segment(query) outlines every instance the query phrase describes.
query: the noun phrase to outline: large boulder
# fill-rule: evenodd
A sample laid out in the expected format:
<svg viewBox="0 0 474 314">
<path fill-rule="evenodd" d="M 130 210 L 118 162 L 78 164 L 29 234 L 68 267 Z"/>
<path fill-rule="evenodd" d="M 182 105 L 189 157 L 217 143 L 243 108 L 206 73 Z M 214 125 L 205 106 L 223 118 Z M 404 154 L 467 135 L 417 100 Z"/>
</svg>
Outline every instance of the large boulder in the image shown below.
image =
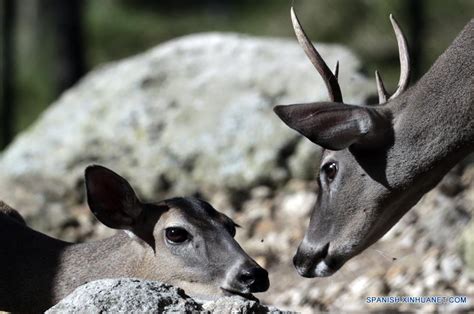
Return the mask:
<svg viewBox="0 0 474 314">
<path fill-rule="evenodd" d="M 54 212 L 49 219 L 58 220 L 62 205 L 55 209 L 55 204 L 78 204 L 83 198 L 82 176 L 85 166 L 94 163 L 106 165 L 127 177 L 146 200 L 167 195 L 200 193 L 209 196 L 217 190 L 245 191 L 259 184 L 276 185 L 292 177 L 307 178 L 313 176 L 312 166 L 319 150 L 315 146 L 284 125 L 272 111 L 273 105 L 323 100 L 327 100 L 327 93 L 323 82 L 294 39 L 271 39 L 232 34 L 208 33 L 184 37 L 170 41 L 142 54 L 100 67 L 89 74 L 77 85 L 62 95 L 38 120 L 35 124 L 17 138 L 0 157 L 0 198 L 30 214 L 32 218 Z M 358 73 L 360 65 L 356 57 L 344 47 L 335 45 L 317 45 L 329 65 L 341 64 L 340 81 L 346 103 L 363 103 L 374 90 L 374 84 Z"/>
<path fill-rule="evenodd" d="M 79 287 L 45 313 L 128 313 L 132 312 L 151 313 L 190 313 L 206 311 L 212 313 L 266 313 L 279 310 L 265 306 L 256 301 L 244 299 L 240 297 L 224 297 L 209 301 L 197 301 L 186 295 L 183 290 L 160 282 L 126 278 L 120 279 L 107 279 L 94 281 Z"/>
</svg>

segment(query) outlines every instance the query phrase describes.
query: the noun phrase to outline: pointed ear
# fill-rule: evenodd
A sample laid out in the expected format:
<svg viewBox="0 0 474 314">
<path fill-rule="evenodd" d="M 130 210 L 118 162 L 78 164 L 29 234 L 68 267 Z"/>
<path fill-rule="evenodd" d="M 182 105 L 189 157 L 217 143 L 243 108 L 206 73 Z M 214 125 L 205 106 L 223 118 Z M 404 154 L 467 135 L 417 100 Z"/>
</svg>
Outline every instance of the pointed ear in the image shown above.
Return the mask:
<svg viewBox="0 0 474 314">
<path fill-rule="evenodd" d="M 325 102 L 299 104 L 283 106 L 276 106 L 273 111 L 291 128 L 297 131 L 307 138 L 311 141 L 327 149 L 334 150 L 341 150 L 347 148 L 353 144 L 370 145 L 378 144 L 385 133 L 384 129 L 389 127 L 390 121 L 375 109 L 339 103 Z"/>
<path fill-rule="evenodd" d="M 136 221 L 137 217 L 141 214 L 142 208 L 141 203 L 129 183 L 123 178 L 114 172 L 102 166 L 94 165 L 86 168 L 85 173 L 85 179 L 87 194 L 87 200 L 91 210 L 98 220 L 110 228 L 119 229 L 132 229 Z"/>
</svg>

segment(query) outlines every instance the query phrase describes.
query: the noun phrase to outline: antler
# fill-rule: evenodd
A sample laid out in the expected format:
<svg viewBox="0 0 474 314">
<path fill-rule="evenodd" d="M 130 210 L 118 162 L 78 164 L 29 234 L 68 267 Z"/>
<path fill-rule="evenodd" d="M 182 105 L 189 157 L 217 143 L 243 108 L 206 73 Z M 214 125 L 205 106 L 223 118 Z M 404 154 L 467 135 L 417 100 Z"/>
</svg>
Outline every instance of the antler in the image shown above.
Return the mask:
<svg viewBox="0 0 474 314">
<path fill-rule="evenodd" d="M 331 101 L 336 102 L 343 102 L 341 90 L 337 80 L 338 62 L 336 66 L 336 76 L 333 74 L 318 52 L 309 39 L 301 26 L 299 21 L 294 11 L 293 7 L 291 7 L 291 18 L 294 30 L 296 36 L 298 41 L 302 47 L 308 57 L 325 82 Z"/>
<path fill-rule="evenodd" d="M 399 51 L 400 67 L 400 76 L 397 89 L 393 95 L 387 100 L 391 100 L 397 97 L 407 89 L 409 83 L 410 75 L 410 59 L 406 39 L 399 25 L 391 13 L 390 16 L 390 20 L 396 36 Z M 386 91 L 381 77 L 378 71 L 375 71 L 376 80 L 379 99 L 379 103 L 383 103 L 386 102 L 389 95 Z"/>
<path fill-rule="evenodd" d="M 387 97 L 389 96 L 385 89 L 385 87 L 381 76 L 377 70 L 376 69 L 375 74 L 376 81 L 378 94 L 379 100 L 379 104 L 384 103 L 387 101 Z"/>
</svg>

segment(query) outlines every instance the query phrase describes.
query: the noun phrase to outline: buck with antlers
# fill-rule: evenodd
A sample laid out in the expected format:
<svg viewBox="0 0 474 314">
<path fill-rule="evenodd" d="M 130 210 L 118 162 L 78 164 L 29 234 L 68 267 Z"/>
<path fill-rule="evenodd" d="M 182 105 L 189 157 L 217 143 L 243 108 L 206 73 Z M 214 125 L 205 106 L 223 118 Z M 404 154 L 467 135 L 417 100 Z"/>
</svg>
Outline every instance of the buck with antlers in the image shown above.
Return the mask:
<svg viewBox="0 0 474 314">
<path fill-rule="evenodd" d="M 73 244 L 54 239 L 28 228 L 19 214 L 4 204 L 0 204 L 0 300 L 0 310 L 24 312 L 42 312 L 63 298 L 77 287 L 90 281 L 106 278 L 133 277 L 160 281 L 182 287 L 188 294 L 205 296 L 234 294 L 252 297 L 249 293 L 266 291 L 269 286 L 268 273 L 246 254 L 234 239 L 236 225 L 232 220 L 205 202 L 194 198 L 174 198 L 155 203 L 142 203 L 126 180 L 110 170 L 99 166 L 91 166 L 86 169 L 86 183 L 88 202 L 92 211 L 101 222 L 111 228 L 124 230 L 105 240 L 81 244 Z"/>
<path fill-rule="evenodd" d="M 301 26 L 292 7 L 291 18 L 297 39 L 312 63 L 325 81 L 331 101 L 280 106 L 275 106 L 274 111 L 286 124 L 325 149 L 322 156 L 318 180 L 319 186 L 317 202 L 312 212 L 309 227 L 293 261 L 299 274 L 305 277 L 329 276 L 338 270 L 343 264 L 382 237 L 423 195 L 434 187 L 453 166 L 474 150 L 473 60 L 474 42 L 474 19 L 469 22 L 454 41 L 416 85 L 409 89 L 410 63 L 406 41 L 395 19 L 390 17 L 398 42 L 401 67 L 400 80 L 396 92 L 389 98 L 379 73 L 375 72 L 380 105 L 370 106 L 344 104 L 336 73 L 332 73 L 310 41 Z"/>
</svg>

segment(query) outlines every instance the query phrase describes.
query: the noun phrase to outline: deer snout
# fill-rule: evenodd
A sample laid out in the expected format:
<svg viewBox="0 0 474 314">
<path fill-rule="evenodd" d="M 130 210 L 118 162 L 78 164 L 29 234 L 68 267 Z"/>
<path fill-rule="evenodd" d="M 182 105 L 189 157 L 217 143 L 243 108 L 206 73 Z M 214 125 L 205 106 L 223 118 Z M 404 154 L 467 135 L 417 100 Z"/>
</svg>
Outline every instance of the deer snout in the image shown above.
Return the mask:
<svg viewBox="0 0 474 314">
<path fill-rule="evenodd" d="M 329 247 L 330 243 L 328 242 L 322 245 L 314 245 L 303 242 L 298 248 L 297 252 L 293 259 L 293 263 L 298 273 L 302 276 L 307 278 L 327 276 L 331 275 L 333 272 L 332 265 L 328 265 L 329 263 Z"/>
<path fill-rule="evenodd" d="M 249 289 L 249 292 L 262 292 L 266 291 L 269 287 L 269 283 L 268 272 L 264 269 L 258 266 L 255 266 L 250 268 L 242 270 L 238 275 L 236 280 L 238 284 L 244 287 Z"/>
<path fill-rule="evenodd" d="M 236 267 L 234 271 L 234 275 L 229 277 L 231 278 L 227 283 L 224 289 L 232 293 L 242 294 L 246 294 L 266 291 L 269 287 L 269 283 L 268 272 L 257 264 L 253 262 L 251 263 L 244 263 Z"/>
</svg>

